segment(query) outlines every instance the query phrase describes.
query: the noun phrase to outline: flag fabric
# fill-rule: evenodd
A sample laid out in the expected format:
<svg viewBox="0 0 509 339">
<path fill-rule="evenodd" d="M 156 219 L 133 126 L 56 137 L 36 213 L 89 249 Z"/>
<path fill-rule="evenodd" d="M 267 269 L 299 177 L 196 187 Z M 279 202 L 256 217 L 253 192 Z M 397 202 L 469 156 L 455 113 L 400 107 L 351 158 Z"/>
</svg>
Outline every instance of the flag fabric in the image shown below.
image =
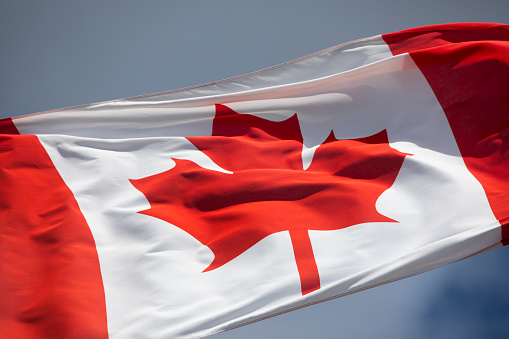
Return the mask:
<svg viewBox="0 0 509 339">
<path fill-rule="evenodd" d="M 0 330 L 3 338 L 198 338 L 258 321 L 279 314 L 417 274 L 508 244 L 509 235 L 509 27 L 501 24 L 467 23 L 422 27 L 350 42 L 284 64 L 242 76 L 190 88 L 0 120 Z"/>
</svg>

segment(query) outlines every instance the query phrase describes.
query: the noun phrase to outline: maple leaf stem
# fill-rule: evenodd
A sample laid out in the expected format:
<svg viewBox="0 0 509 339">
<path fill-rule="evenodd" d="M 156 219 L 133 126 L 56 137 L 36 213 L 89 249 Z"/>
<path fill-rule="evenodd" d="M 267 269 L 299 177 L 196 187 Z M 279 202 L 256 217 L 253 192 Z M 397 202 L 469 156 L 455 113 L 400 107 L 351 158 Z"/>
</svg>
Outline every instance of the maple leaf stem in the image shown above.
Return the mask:
<svg viewBox="0 0 509 339">
<path fill-rule="evenodd" d="M 320 281 L 319 274 L 314 255 L 311 242 L 307 231 L 297 230 L 294 231 L 290 230 L 290 235 L 291 239 L 297 266 L 301 282 L 302 295 L 305 295 L 319 289 L 320 287 Z"/>
</svg>

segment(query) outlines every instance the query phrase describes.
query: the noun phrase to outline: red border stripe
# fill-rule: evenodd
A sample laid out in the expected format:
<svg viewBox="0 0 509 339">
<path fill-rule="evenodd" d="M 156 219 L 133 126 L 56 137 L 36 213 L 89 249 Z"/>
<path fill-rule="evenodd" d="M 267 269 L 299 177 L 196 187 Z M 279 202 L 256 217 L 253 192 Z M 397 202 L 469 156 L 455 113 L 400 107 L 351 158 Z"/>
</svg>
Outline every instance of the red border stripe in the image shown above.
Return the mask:
<svg viewBox="0 0 509 339">
<path fill-rule="evenodd" d="M 11 118 L 6 118 L 8 119 L 0 119 L 0 134 L 11 134 L 18 135 L 20 134 L 18 130 L 14 124 Z"/>
<path fill-rule="evenodd" d="M 509 245 L 509 26 L 498 24 L 482 24 L 466 23 L 433 26 L 407 30 L 395 33 L 383 35 L 394 55 L 408 52 L 427 80 L 444 110 L 466 165 L 469 170 L 479 181 L 483 187 L 495 216 L 502 226 L 502 244 Z"/>
<path fill-rule="evenodd" d="M 10 119 L 2 119 L 0 123 L 0 219 L 0 330 L 3 338 L 35 339 L 74 338 L 108 338 L 103 284 L 94 239 L 73 195 L 63 181 L 37 137 L 32 135 L 20 135 Z"/>
</svg>

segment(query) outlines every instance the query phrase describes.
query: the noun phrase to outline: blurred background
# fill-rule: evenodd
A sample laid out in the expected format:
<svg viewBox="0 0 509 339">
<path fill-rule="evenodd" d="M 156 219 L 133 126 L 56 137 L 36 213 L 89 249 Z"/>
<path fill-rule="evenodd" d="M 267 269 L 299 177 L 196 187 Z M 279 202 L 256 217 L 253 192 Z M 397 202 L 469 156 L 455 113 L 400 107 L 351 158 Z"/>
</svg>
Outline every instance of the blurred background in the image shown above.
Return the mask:
<svg viewBox="0 0 509 339">
<path fill-rule="evenodd" d="M 371 0 L 342 1 L 338 0 L 274 0 L 240 1 L 220 0 L 74 1 L 56 1 L 0 0 L 0 118 L 10 117 L 59 108 L 175 89 L 236 76 L 282 63 L 344 42 L 413 27 L 452 22 L 490 22 L 509 23 L 509 0 L 429 0 L 425 1 Z M 503 263 L 509 262 L 509 248 L 501 248 L 418 276 L 296 311 L 214 336 L 218 339 L 250 338 L 436 338 L 509 338 L 509 271 Z"/>
</svg>

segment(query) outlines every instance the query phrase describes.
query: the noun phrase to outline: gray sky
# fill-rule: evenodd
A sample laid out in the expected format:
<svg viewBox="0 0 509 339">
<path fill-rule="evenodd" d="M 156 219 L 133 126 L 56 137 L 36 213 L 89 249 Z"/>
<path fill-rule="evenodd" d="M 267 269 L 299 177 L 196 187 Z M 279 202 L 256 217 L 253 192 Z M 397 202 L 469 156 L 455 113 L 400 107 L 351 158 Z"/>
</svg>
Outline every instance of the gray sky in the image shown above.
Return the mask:
<svg viewBox="0 0 509 339">
<path fill-rule="evenodd" d="M 466 21 L 509 23 L 509 0 L 462 1 L 432 0 L 422 1 L 372 0 L 340 1 L 326 0 L 240 1 L 213 0 L 81 1 L 52 1 L 0 0 L 0 118 L 20 115 L 58 108 L 174 89 L 243 74 L 291 60 L 343 42 L 417 26 Z M 509 263 L 509 248 L 503 248 L 425 274 L 287 314 L 215 336 L 219 339 L 238 338 L 415 338 L 506 338 L 509 330 L 509 271 L 504 264 Z"/>
</svg>

